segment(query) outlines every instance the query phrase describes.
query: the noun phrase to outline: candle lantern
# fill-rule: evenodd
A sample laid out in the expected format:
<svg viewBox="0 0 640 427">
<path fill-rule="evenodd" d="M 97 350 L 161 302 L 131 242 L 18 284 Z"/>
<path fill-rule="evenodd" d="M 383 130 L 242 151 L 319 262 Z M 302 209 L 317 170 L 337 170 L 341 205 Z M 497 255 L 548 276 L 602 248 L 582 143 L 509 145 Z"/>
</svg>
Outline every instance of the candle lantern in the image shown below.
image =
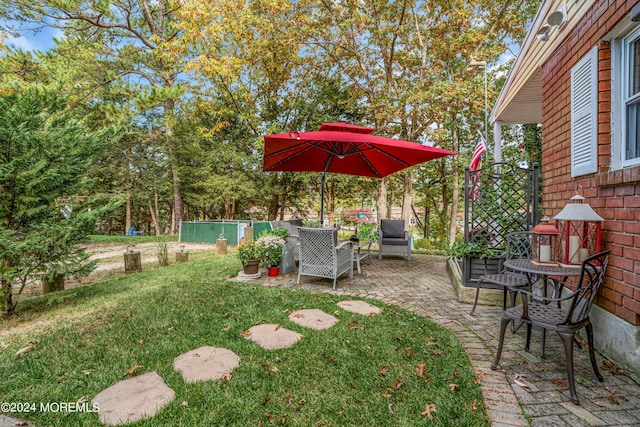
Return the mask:
<svg viewBox="0 0 640 427">
<path fill-rule="evenodd" d="M 550 218 L 544 215 L 539 224 L 535 226 L 532 230 L 533 245 L 532 248 L 532 263 L 539 265 L 547 265 L 552 266 L 557 265 L 555 253 L 557 253 L 557 240 L 560 233 L 557 227 L 550 223 Z"/>
<path fill-rule="evenodd" d="M 588 203 L 584 202 L 585 198 L 579 195 L 577 195 L 571 198 L 572 202 L 567 204 L 558 215 L 554 217 L 559 233 L 559 240 L 557 256 L 560 265 L 567 267 L 580 267 L 583 261 L 590 256 L 600 252 L 601 250 L 601 230 L 604 219 L 595 212 Z"/>
</svg>

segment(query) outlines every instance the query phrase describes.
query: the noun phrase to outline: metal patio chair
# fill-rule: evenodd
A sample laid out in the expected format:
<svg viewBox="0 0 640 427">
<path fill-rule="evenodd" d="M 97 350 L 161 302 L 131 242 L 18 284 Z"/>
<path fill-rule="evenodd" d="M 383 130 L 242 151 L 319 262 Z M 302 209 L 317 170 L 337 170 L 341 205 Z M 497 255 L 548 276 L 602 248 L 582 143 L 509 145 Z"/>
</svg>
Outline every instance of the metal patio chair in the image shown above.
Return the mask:
<svg viewBox="0 0 640 427">
<path fill-rule="evenodd" d="M 470 315 L 474 314 L 478 301 L 480 290 L 483 284 L 488 284 L 492 288 L 503 289 L 503 310 L 507 308 L 507 294 L 510 294 L 511 307 L 515 305 L 515 301 L 518 289 L 529 288 L 531 284 L 535 282 L 536 277 L 528 277 L 525 274 L 509 270 L 508 268 L 504 268 L 498 274 L 486 274 L 478 278 L 474 303 Z M 502 257 L 503 262 L 508 259 L 514 259 L 531 258 L 532 252 L 532 233 L 528 231 L 509 233 L 506 237 L 506 247 Z M 485 258 L 485 273 L 487 270 L 487 261 Z"/>
<path fill-rule="evenodd" d="M 399 254 L 406 255 L 407 261 L 411 260 L 412 237 L 410 232 L 405 231 L 405 220 L 391 220 L 383 219 L 380 221 L 379 240 L 379 249 L 378 258 L 381 259 L 384 254 Z"/>
<path fill-rule="evenodd" d="M 328 278 L 333 279 L 333 289 L 336 289 L 336 282 L 337 278 L 346 272 L 350 273 L 348 278 L 353 279 L 353 262 L 352 243 L 348 241 L 338 244 L 337 239 L 337 229 L 329 228 L 320 228 L 298 227 L 300 243 L 299 242 L 300 253 L 297 283 L 300 283 L 300 276 L 304 275 Z"/>
<path fill-rule="evenodd" d="M 576 332 L 585 327 L 586 331 L 590 358 L 593 370 L 600 383 L 604 380 L 597 367 L 593 342 L 593 329 L 589 315 L 595 298 L 604 279 L 609 257 L 609 251 L 605 251 L 590 257 L 583 261 L 579 280 L 575 291 L 566 296 L 562 296 L 564 290 L 568 289 L 567 284 L 561 281 L 552 279 L 554 286 L 554 295 L 550 297 L 544 297 L 521 289 L 517 291 L 522 295 L 522 304 L 505 310 L 501 322 L 500 336 L 495 361 L 491 366 L 491 370 L 496 370 L 500 360 L 507 324 L 512 321 L 520 321 L 527 324 L 527 333 L 525 350 L 529 352 L 532 326 L 536 326 L 549 330 L 556 331 L 561 339 L 564 348 L 571 399 L 575 404 L 580 405 L 575 389 L 573 361 L 573 345 Z"/>
</svg>

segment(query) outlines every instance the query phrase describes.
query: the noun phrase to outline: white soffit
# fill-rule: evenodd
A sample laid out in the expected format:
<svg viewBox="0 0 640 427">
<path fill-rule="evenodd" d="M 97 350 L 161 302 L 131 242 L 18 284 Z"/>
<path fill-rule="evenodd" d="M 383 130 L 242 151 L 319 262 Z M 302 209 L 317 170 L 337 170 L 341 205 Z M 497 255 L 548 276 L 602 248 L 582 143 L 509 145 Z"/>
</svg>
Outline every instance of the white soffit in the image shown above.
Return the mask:
<svg viewBox="0 0 640 427">
<path fill-rule="evenodd" d="M 525 38 L 519 54 L 503 88 L 494 106 L 491 116 L 492 123 L 498 121 L 504 124 L 515 124 L 542 123 L 542 87 L 541 70 L 543 65 L 549 57 L 560 45 L 572 30 L 580 21 L 596 0 L 544 0 Z M 565 4 L 567 15 L 564 25 L 551 27 L 548 41 L 542 42 L 536 36 L 541 26 L 547 24 L 548 16 L 562 8 Z"/>
</svg>

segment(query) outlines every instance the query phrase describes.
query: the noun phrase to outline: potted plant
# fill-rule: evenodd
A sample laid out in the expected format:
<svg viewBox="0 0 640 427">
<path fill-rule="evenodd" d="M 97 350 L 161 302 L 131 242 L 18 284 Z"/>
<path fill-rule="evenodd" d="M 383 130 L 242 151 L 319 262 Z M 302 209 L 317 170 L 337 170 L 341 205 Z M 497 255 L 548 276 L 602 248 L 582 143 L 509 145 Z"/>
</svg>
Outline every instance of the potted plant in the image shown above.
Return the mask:
<svg viewBox="0 0 640 427">
<path fill-rule="evenodd" d="M 245 274 L 256 274 L 263 254 L 263 247 L 256 242 L 248 242 L 241 244 L 238 248 L 238 256 L 243 266 Z"/>
<path fill-rule="evenodd" d="M 285 239 L 277 235 L 268 235 L 261 237 L 256 241 L 256 245 L 259 245 L 262 249 L 260 258 L 262 266 L 269 268 L 268 274 L 271 276 L 277 276 L 279 273 L 278 265 L 282 259 L 283 255 L 283 246 L 285 243 Z"/>
<path fill-rule="evenodd" d="M 496 249 L 488 248 L 487 240 L 471 241 L 464 242 L 462 239 L 455 241 L 452 247 L 447 250 L 447 257 L 456 259 L 462 269 L 465 286 L 472 286 L 479 276 L 486 274 L 493 274 L 498 273 L 501 268 L 501 258 L 499 253 Z"/>
</svg>

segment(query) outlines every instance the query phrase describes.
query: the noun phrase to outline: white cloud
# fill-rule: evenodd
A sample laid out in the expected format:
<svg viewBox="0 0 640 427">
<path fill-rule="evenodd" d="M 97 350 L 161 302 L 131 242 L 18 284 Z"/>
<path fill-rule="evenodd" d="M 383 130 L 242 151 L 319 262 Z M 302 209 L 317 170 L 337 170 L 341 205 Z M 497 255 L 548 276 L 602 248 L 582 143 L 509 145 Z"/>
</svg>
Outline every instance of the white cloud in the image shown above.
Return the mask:
<svg viewBox="0 0 640 427">
<path fill-rule="evenodd" d="M 64 38 L 64 34 L 61 30 L 52 28 L 46 28 L 36 33 L 32 32 L 26 32 L 21 36 L 16 38 L 9 34 L 5 44 L 15 48 L 27 51 L 46 51 L 52 49 L 55 45 L 53 38 L 60 40 Z"/>
</svg>

